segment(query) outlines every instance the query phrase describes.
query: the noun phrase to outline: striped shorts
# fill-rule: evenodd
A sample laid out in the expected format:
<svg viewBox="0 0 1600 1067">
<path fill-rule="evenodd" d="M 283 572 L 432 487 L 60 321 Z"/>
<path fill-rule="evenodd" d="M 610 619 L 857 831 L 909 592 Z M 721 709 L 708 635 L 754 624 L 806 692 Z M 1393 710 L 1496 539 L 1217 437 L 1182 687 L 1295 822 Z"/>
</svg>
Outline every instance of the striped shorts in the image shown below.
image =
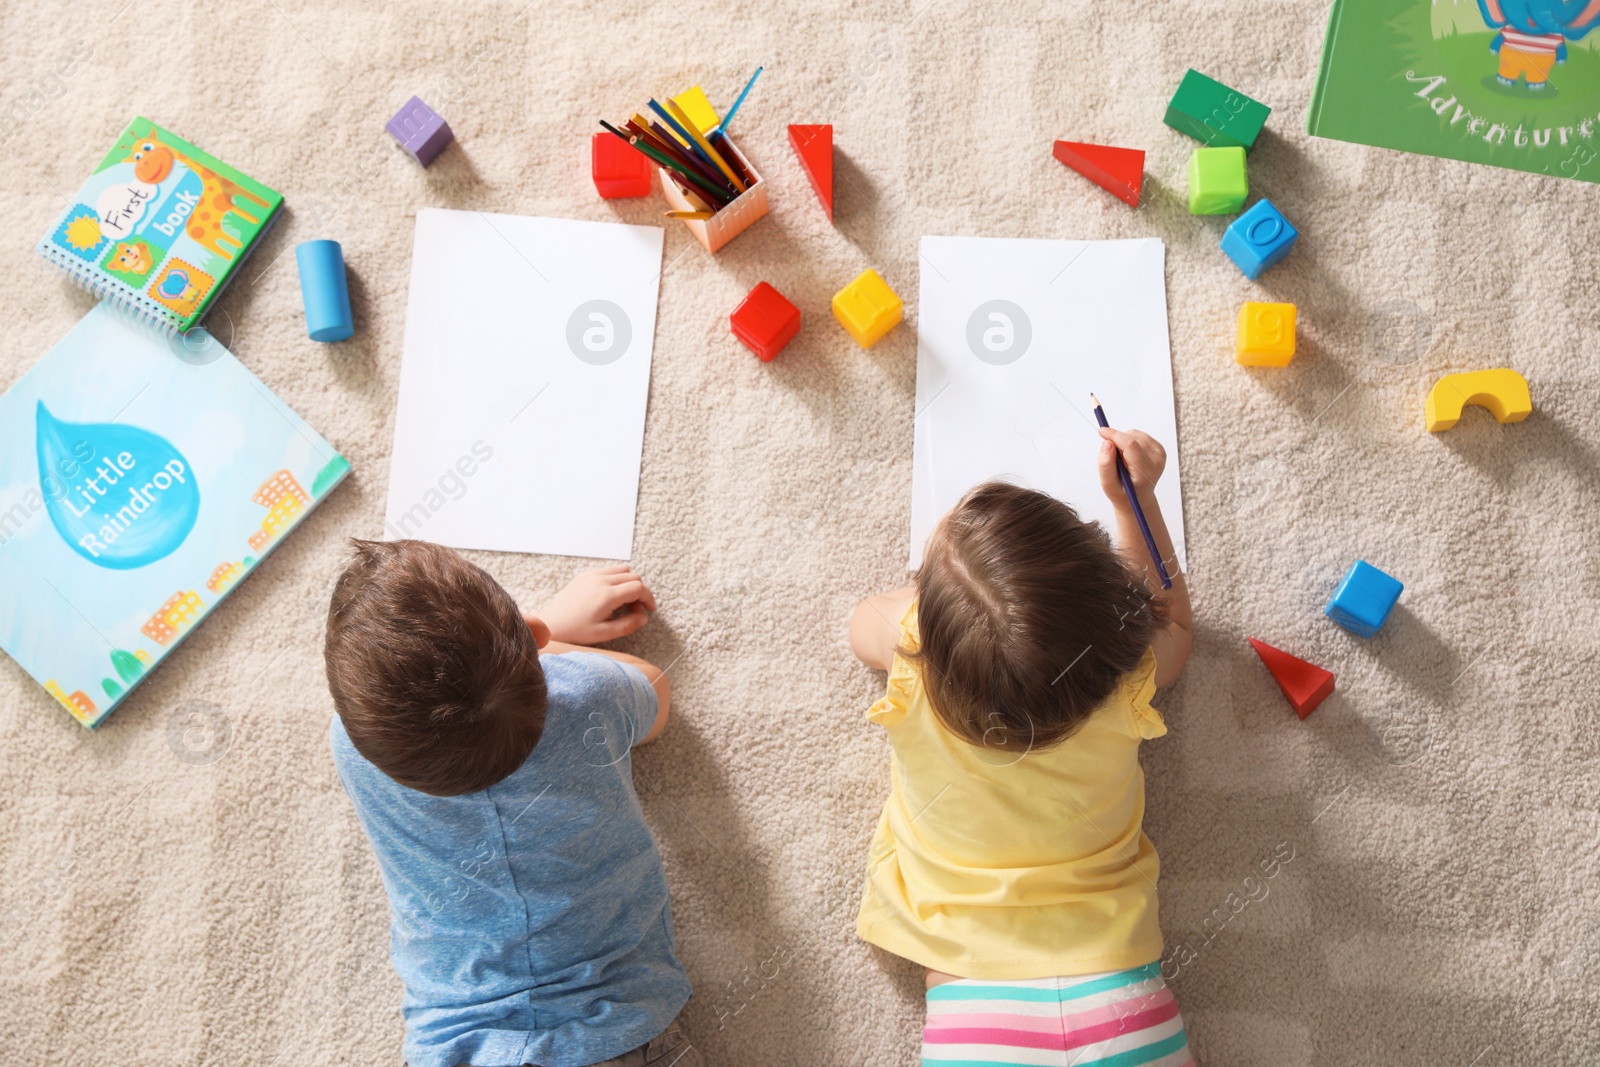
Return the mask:
<svg viewBox="0 0 1600 1067">
<path fill-rule="evenodd" d="M 1015 981 L 958 980 L 927 989 L 921 1064 L 929 1067 L 1193 1067 L 1183 1022 L 1174 997 L 1161 978 L 1159 961 L 1140 968 L 1100 974 Z"/>
</svg>

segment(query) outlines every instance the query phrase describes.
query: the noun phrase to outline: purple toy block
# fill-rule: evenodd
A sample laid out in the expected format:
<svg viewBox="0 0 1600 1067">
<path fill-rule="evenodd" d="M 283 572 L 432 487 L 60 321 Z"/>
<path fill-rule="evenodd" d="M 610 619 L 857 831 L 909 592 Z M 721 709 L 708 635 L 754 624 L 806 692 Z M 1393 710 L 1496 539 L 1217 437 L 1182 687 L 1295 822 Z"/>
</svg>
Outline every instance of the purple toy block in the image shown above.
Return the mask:
<svg viewBox="0 0 1600 1067">
<path fill-rule="evenodd" d="M 453 134 L 445 120 L 414 95 L 386 125 L 386 129 L 415 160 L 426 168 L 453 138 Z"/>
</svg>

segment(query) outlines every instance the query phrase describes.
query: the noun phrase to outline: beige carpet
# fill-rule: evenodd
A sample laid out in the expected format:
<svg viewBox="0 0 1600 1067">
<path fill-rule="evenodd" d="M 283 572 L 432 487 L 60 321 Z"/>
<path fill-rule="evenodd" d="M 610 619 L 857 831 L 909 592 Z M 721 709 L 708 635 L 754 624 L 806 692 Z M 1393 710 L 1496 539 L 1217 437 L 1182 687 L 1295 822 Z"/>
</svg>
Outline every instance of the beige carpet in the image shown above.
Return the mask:
<svg viewBox="0 0 1600 1067">
<path fill-rule="evenodd" d="M 659 593 L 661 614 L 627 649 L 674 666 L 675 723 L 637 762 L 638 789 L 667 861 L 682 951 L 697 989 L 685 1022 L 712 1065 L 914 1064 L 922 1002 L 916 968 L 858 943 L 852 923 L 866 845 L 887 786 L 887 746 L 861 716 L 883 683 L 848 655 L 844 622 L 855 600 L 905 580 L 920 235 L 1164 238 L 1198 648 L 1182 680 L 1158 701 L 1173 729 L 1148 749 L 1149 830 L 1164 858 L 1161 917 L 1195 1051 L 1207 1065 L 1582 1065 L 1598 1058 L 1600 748 L 1591 721 L 1600 641 L 1597 509 L 1595 187 L 1309 139 L 1302 132 L 1321 36 L 1322 4 L 1170 4 L 1126 13 L 1070 3 L 718 4 L 480 4 L 15 0 L 0 8 L 0 107 L 25 119 L 4 141 L 0 267 L 15 309 L 0 354 L 0 385 L 15 380 L 88 309 L 90 300 L 51 274 L 30 246 L 132 115 L 146 114 L 285 193 L 291 210 L 211 324 L 247 365 L 352 459 L 355 474 L 97 734 L 86 734 L 8 660 L 0 672 L 0 1064 L 398 1064 L 401 1028 L 378 871 L 330 766 L 320 647 L 325 597 L 347 536 L 380 533 L 415 211 L 428 205 L 637 223 L 659 221 L 660 199 L 602 203 L 589 182 L 587 140 L 596 123 L 698 82 L 724 107 L 758 62 L 768 68 L 734 126 L 747 155 L 772 176 L 771 215 L 713 259 L 674 223 L 668 230 L 633 561 Z M 1250 176 L 1306 233 L 1292 257 L 1253 286 L 1215 248 L 1226 219 L 1190 217 L 1179 198 L 1190 142 L 1159 122 L 1167 94 L 1192 64 L 1276 107 Z M 1536 415 L 1502 431 L 1479 409 L 1443 437 L 1423 431 L 1422 397 L 1437 374 L 1508 363 L 1532 381 Z M 358 334 L 331 348 L 305 339 L 292 247 L 317 236 L 344 242 Z M 1320 617 L 1336 579 L 1361 556 L 1407 583 L 1398 613 L 1378 640 L 1363 643 Z M 1231 360 L 1237 304 L 1265 293 L 1301 306 L 1300 353 L 1289 370 L 1246 372 Z M 1147 202 L 1135 213 L 1050 159 L 1058 136 L 1147 148 Z M 830 294 L 871 265 L 908 301 L 907 323 L 865 354 L 830 320 Z M 762 365 L 729 335 L 727 311 L 762 278 L 799 303 L 806 326 L 776 363 Z M 1296 721 L 1243 638 L 1269 639 L 1336 670 L 1340 690 L 1307 721 Z M 426 172 L 392 147 L 381 124 L 414 91 L 446 115 L 457 142 Z M 840 187 L 831 227 L 790 156 L 786 122 L 834 122 Z M 477 555 L 530 609 L 584 563 L 575 559 Z M 228 735 L 212 744 L 168 734 L 195 705 L 218 708 Z M 64 81 L 51 73 L 77 46 L 93 53 Z"/>
</svg>

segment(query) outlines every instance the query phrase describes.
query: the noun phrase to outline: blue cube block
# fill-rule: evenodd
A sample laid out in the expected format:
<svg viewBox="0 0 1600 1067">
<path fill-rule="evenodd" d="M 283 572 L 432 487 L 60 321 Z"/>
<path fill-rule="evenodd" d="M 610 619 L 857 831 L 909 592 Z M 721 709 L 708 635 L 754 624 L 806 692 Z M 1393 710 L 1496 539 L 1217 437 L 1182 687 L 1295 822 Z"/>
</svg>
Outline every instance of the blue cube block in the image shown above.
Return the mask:
<svg viewBox="0 0 1600 1067">
<path fill-rule="evenodd" d="M 1221 248 L 1248 278 L 1255 280 L 1269 267 L 1288 254 L 1298 237 L 1298 231 L 1268 200 L 1262 199 L 1227 227 L 1221 241 Z"/>
<path fill-rule="evenodd" d="M 1364 638 L 1372 638 L 1384 624 L 1403 589 L 1401 582 L 1364 561 L 1358 560 L 1351 567 L 1325 609 L 1325 614 L 1340 625 Z"/>
</svg>

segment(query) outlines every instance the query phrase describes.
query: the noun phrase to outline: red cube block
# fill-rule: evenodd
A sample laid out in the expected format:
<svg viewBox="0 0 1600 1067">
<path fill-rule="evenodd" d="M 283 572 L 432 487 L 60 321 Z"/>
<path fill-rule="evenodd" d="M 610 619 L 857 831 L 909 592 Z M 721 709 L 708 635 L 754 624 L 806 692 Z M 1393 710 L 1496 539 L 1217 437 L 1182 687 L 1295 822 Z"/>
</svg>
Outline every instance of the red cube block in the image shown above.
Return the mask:
<svg viewBox="0 0 1600 1067">
<path fill-rule="evenodd" d="M 754 288 L 730 315 L 730 322 L 734 335 L 763 361 L 771 361 L 799 331 L 801 318 L 799 309 L 768 283 L 763 281 Z"/>
<path fill-rule="evenodd" d="M 591 141 L 592 173 L 594 182 L 600 196 L 607 199 L 644 197 L 650 194 L 652 166 L 650 159 L 610 132 L 594 133 Z"/>
</svg>

